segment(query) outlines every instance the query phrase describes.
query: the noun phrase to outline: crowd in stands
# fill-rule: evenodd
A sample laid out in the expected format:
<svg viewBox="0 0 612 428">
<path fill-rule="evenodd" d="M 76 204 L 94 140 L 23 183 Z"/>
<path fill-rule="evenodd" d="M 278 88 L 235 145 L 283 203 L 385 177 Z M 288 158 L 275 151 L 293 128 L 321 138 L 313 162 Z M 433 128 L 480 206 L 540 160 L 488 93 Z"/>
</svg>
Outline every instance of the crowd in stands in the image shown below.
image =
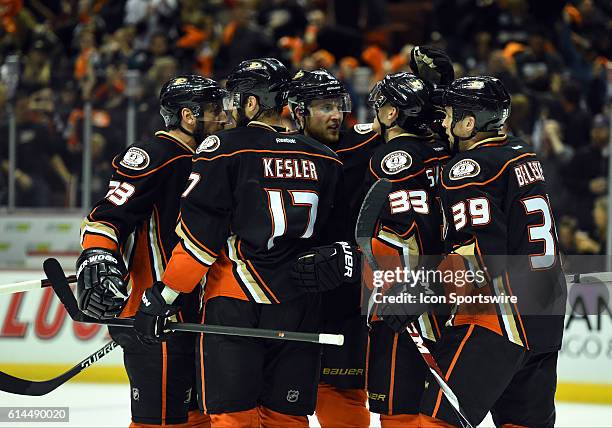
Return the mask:
<svg viewBox="0 0 612 428">
<path fill-rule="evenodd" d="M 366 119 L 363 98 L 372 82 L 393 71 L 408 70 L 409 52 L 414 44 L 427 44 L 445 48 L 455 63 L 456 76 L 487 74 L 500 78 L 512 95 L 512 112 L 506 129 L 532 145 L 542 158 L 561 243 L 567 253 L 604 254 L 607 219 L 609 116 L 612 75 L 612 3 L 607 0 L 397 0 L 0 0 L 0 65 L 11 55 L 19 55 L 19 83 L 15 89 L 3 79 L 0 89 L 0 207 L 7 202 L 9 108 L 14 112 L 17 132 L 17 207 L 77 207 L 82 164 L 84 105 L 91 102 L 93 175 L 92 200 L 105 196 L 113 156 L 126 145 L 127 105 L 135 105 L 136 140 L 146 139 L 163 126 L 156 102 L 161 85 L 175 74 L 191 72 L 222 80 L 235 65 L 247 58 L 273 56 L 294 69 L 327 67 L 346 83 L 353 98 L 354 112 L 347 122 Z M 139 73 L 130 80 L 128 70 Z"/>
</svg>

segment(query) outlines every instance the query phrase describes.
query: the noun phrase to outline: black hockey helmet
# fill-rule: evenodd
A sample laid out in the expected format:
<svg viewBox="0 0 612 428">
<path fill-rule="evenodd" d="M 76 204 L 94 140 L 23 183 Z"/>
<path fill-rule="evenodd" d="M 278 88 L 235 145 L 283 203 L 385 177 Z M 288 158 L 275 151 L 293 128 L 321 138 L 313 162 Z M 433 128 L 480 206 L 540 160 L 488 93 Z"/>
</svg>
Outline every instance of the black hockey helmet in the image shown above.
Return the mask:
<svg viewBox="0 0 612 428">
<path fill-rule="evenodd" d="M 338 107 L 341 112 L 350 112 L 352 107 L 350 96 L 342 83 L 328 71 L 324 69 L 319 69 L 312 71 L 302 70 L 298 71 L 289 84 L 288 89 L 289 104 L 293 114 L 298 111 L 305 116 L 310 114 L 308 108 L 310 102 L 314 100 L 329 99 L 339 99 Z"/>
<path fill-rule="evenodd" d="M 419 78 L 413 74 L 405 72 L 400 72 L 385 76 L 385 78 L 378 82 L 370 92 L 368 99 L 368 104 L 376 110 L 377 114 L 379 109 L 384 105 L 388 103 L 399 110 L 397 125 L 405 129 L 416 126 L 421 126 L 426 125 L 430 116 L 431 107 L 430 98 L 430 91 L 427 85 Z"/>
<path fill-rule="evenodd" d="M 173 129 L 179 127 L 181 120 L 181 111 L 184 107 L 190 109 L 197 118 L 202 117 L 204 113 L 202 106 L 203 104 L 214 103 L 225 110 L 229 110 L 229 92 L 223 88 L 214 80 L 193 74 L 174 77 L 164 84 L 160 92 L 160 113 L 164 120 L 167 129 Z"/>
<path fill-rule="evenodd" d="M 485 132 L 498 131 L 503 125 L 510 113 L 511 98 L 499 79 L 489 76 L 477 76 L 460 78 L 453 81 L 445 91 L 442 100 L 443 106 L 449 106 L 453 108 L 453 116 L 452 129 L 454 129 L 455 123 L 470 115 L 474 117 L 476 122 L 474 132 Z"/>
<path fill-rule="evenodd" d="M 289 73 L 287 69 L 281 62 L 274 58 L 262 58 L 243 61 L 229 74 L 226 85 L 227 89 L 231 92 L 235 108 L 242 108 L 244 100 L 246 96 L 255 96 L 262 110 L 279 109 L 287 104 L 287 85 L 290 79 Z"/>
</svg>

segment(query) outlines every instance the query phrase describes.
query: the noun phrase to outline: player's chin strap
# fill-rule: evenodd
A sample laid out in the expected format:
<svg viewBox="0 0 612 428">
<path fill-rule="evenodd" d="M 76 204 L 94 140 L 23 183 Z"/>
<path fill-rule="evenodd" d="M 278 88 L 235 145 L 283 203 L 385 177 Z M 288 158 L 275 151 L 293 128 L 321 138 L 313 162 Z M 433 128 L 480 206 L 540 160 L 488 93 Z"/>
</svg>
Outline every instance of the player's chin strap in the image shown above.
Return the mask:
<svg viewBox="0 0 612 428">
<path fill-rule="evenodd" d="M 375 110 L 376 113 L 376 117 L 379 123 L 380 127 L 380 134 L 386 142 L 387 140 L 387 132 L 392 128 L 396 126 L 397 126 L 397 119 L 394 120 L 390 125 L 386 125 L 386 124 L 382 122 L 379 116 L 379 110 L 377 107 Z"/>
</svg>

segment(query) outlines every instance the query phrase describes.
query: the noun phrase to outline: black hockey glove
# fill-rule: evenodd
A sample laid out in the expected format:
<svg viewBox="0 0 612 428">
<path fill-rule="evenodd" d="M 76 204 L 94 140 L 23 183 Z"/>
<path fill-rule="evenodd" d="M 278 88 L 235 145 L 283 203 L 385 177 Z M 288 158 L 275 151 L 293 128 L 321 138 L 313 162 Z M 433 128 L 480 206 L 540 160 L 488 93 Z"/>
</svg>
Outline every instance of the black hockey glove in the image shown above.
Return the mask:
<svg viewBox="0 0 612 428">
<path fill-rule="evenodd" d="M 152 287 L 144 291 L 138 311 L 135 316 L 134 327 L 136 334 L 143 344 L 155 344 L 167 339 L 168 335 L 164 331 L 168 318 L 178 313 L 180 308 L 171 304 L 180 294 L 165 286 L 163 282 L 155 282 Z"/>
<path fill-rule="evenodd" d="M 291 277 L 296 285 L 306 292 L 319 292 L 332 290 L 344 283 L 353 283 L 359 281 L 361 264 L 360 259 L 360 254 L 356 246 L 351 245 L 346 242 L 337 242 L 330 245 L 313 248 L 309 251 L 300 255 L 295 263 L 291 272 Z"/>
<path fill-rule="evenodd" d="M 434 293 L 427 287 L 425 287 L 421 284 L 416 284 L 413 288 L 409 284 L 401 283 L 393 286 L 385 292 L 382 297 L 383 301 L 378 308 L 378 312 L 382 317 L 384 322 L 395 332 L 400 333 L 405 330 L 407 326 L 416 321 L 421 315 L 429 310 L 430 306 L 421 299 L 421 295 L 428 295 Z"/>
<path fill-rule="evenodd" d="M 421 79 L 436 86 L 448 86 L 454 79 L 454 71 L 452 62 L 449 56 L 442 50 L 438 48 L 430 46 L 415 46 L 412 50 L 410 56 L 410 66 L 413 72 Z"/>
<path fill-rule="evenodd" d="M 128 297 L 127 287 L 125 281 L 127 270 L 121 257 L 108 249 L 100 248 L 91 248 L 83 251 L 78 259 L 76 264 L 77 274 L 77 297 L 79 309 L 86 314 L 97 319 L 106 319 L 113 318 L 121 312 Z"/>
</svg>

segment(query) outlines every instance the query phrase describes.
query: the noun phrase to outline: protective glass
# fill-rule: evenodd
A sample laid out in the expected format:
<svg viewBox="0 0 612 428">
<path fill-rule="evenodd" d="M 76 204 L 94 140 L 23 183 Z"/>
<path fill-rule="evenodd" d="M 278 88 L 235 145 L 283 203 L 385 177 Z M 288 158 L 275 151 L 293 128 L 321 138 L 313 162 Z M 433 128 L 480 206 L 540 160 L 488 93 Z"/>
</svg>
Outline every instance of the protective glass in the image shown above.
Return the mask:
<svg viewBox="0 0 612 428">
<path fill-rule="evenodd" d="M 352 108 L 351 100 L 349 94 L 345 94 L 335 97 L 315 100 L 311 100 L 306 110 L 306 114 L 313 117 L 320 117 L 335 113 L 337 112 L 342 114 L 351 112 Z"/>
<path fill-rule="evenodd" d="M 218 123 L 229 123 L 231 120 L 231 110 L 234 110 L 233 101 L 230 95 L 228 95 L 217 101 L 203 104 L 202 107 L 203 115 L 198 120 L 205 122 Z"/>
<path fill-rule="evenodd" d="M 382 82 L 378 82 L 371 90 L 368 96 L 367 105 L 377 111 L 385 104 L 387 100 L 385 96 L 382 92 Z"/>
</svg>

